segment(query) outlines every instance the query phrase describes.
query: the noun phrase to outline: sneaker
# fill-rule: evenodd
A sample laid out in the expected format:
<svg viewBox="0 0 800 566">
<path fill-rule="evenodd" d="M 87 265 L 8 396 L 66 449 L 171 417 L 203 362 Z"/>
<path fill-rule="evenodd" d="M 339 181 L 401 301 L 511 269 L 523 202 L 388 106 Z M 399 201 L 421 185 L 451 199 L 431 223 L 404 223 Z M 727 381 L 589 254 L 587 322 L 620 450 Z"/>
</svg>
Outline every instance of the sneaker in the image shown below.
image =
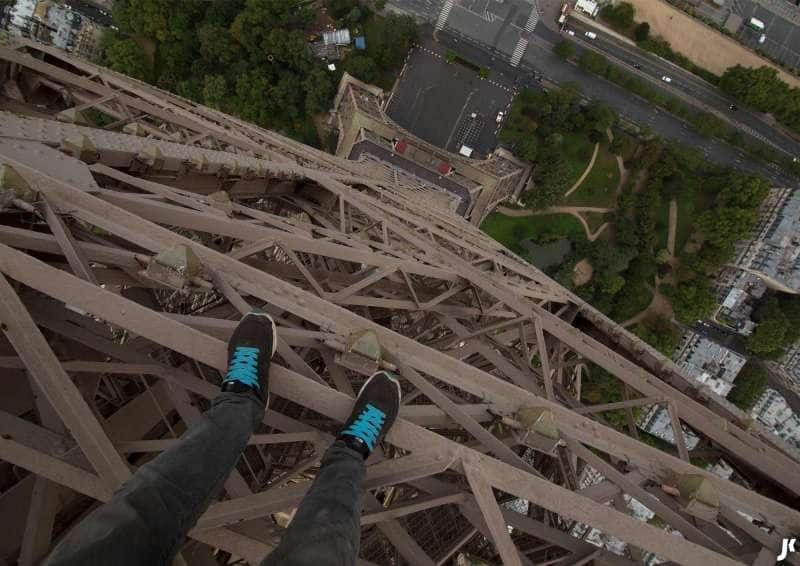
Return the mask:
<svg viewBox="0 0 800 566">
<path fill-rule="evenodd" d="M 379 371 L 374 374 L 364 383 L 356 399 L 354 409 L 337 438 L 343 441 L 351 448 L 355 449 L 366 459 L 392 426 L 398 414 L 402 392 L 398 380 L 388 371 Z"/>
<path fill-rule="evenodd" d="M 223 392 L 231 391 L 238 392 L 254 391 L 265 404 L 269 401 L 268 375 L 271 359 L 277 349 L 276 328 L 274 320 L 267 314 L 261 311 L 253 311 L 243 317 L 234 331 L 228 345 L 228 370 L 223 380 L 221 388 Z"/>
</svg>

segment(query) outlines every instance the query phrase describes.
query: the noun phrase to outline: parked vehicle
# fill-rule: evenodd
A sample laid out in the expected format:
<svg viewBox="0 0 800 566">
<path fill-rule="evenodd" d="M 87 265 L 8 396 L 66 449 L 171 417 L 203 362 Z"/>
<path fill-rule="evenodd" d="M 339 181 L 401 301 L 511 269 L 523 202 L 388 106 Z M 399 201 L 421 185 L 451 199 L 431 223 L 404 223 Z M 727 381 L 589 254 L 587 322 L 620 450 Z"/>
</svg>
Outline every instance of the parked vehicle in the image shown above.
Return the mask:
<svg viewBox="0 0 800 566">
<path fill-rule="evenodd" d="M 597 38 L 597 34 L 596 33 L 591 31 L 588 31 L 584 33 L 586 37 L 593 40 Z"/>
<path fill-rule="evenodd" d="M 496 117 L 496 123 L 501 123 L 505 116 L 505 112 L 503 111 L 499 111 Z"/>
<path fill-rule="evenodd" d="M 667 83 L 671 83 L 672 82 L 672 78 L 668 76 L 665 75 L 661 77 L 661 80 Z"/>
<path fill-rule="evenodd" d="M 756 18 L 751 18 L 748 22 L 748 26 L 758 31 L 763 31 L 765 30 L 765 26 L 764 22 Z"/>
</svg>

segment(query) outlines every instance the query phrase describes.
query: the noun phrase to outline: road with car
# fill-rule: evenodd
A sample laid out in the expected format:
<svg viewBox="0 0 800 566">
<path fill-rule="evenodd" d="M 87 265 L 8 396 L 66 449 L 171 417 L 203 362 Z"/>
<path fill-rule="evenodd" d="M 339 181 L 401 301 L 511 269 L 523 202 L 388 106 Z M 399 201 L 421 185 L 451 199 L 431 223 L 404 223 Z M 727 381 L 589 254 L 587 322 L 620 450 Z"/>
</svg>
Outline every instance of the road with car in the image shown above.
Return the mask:
<svg viewBox="0 0 800 566">
<path fill-rule="evenodd" d="M 667 94 L 678 97 L 698 108 L 715 113 L 727 119 L 743 132 L 763 142 L 768 143 L 786 156 L 793 157 L 800 156 L 800 142 L 776 129 L 770 119 L 763 114 L 736 106 L 733 100 L 729 98 L 708 82 L 674 64 L 632 45 L 627 44 L 577 19 L 569 18 L 567 29 L 576 32 L 569 39 L 602 52 L 613 62 L 620 64 L 630 72 L 650 80 Z M 535 31 L 537 35 L 550 42 L 556 43 L 569 35 L 565 32 L 560 33 L 545 25 L 538 25 Z M 585 32 L 591 32 L 597 36 L 594 40 L 586 37 Z M 664 81 L 662 77 L 667 77 L 670 81 Z"/>
<path fill-rule="evenodd" d="M 530 26 L 532 16 L 526 16 L 525 5 L 530 10 L 531 4 L 524 0 L 479 0 L 388 0 L 393 8 L 427 22 L 435 28 L 422 27 L 422 36 L 433 34 L 440 45 L 458 52 L 477 64 L 492 69 L 492 76 L 501 75 L 519 86 L 539 86 L 537 80 L 557 84 L 572 82 L 578 84 L 586 95 L 604 102 L 613 108 L 625 119 L 665 137 L 699 149 L 710 160 L 724 165 L 762 173 L 776 186 L 796 186 L 796 180 L 786 175 L 775 165 L 753 159 L 729 144 L 699 135 L 686 122 L 606 80 L 586 72 L 572 64 L 566 63 L 552 53 L 552 46 L 567 37 L 575 41 L 579 51 L 588 48 L 598 49 L 616 64 L 652 81 L 653 86 L 665 94 L 681 97 L 692 106 L 725 115 L 741 128 L 762 141 L 766 140 L 786 150 L 786 155 L 800 155 L 800 144 L 775 130 L 755 113 L 730 110 L 732 102 L 710 84 L 673 65 L 635 47 L 612 40 L 600 30 L 570 19 L 567 27 L 576 34 L 572 37 L 548 26 L 556 26 L 558 0 L 539 0 L 556 11 L 540 14 L 538 25 Z M 598 36 L 592 40 L 584 35 L 589 30 Z M 514 52 L 522 55 L 513 66 Z M 662 80 L 663 75 L 672 78 L 671 84 Z"/>
</svg>

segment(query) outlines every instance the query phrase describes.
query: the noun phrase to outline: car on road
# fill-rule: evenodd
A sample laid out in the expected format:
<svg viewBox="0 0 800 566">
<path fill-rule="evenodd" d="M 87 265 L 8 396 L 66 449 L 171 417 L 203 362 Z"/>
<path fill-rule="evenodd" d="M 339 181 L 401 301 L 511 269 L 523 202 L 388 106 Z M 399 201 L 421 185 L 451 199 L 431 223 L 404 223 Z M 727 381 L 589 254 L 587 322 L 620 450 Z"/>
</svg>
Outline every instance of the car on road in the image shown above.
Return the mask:
<svg viewBox="0 0 800 566">
<path fill-rule="evenodd" d="M 661 80 L 667 83 L 671 83 L 672 82 L 672 78 L 668 76 L 665 75 L 661 77 Z"/>
<path fill-rule="evenodd" d="M 591 31 L 587 31 L 586 33 L 585 31 L 585 36 L 590 39 L 594 39 L 593 40 L 597 38 L 597 34 L 595 32 Z"/>
<path fill-rule="evenodd" d="M 765 34 L 761 34 L 758 40 L 759 45 L 760 44 L 764 44 L 766 40 L 766 36 Z"/>
<path fill-rule="evenodd" d="M 572 30 L 566 30 L 566 33 L 570 35 L 571 36 L 575 36 L 575 32 Z"/>
<path fill-rule="evenodd" d="M 502 122 L 505 116 L 505 112 L 503 111 L 499 111 L 496 117 L 496 123 L 498 123 L 498 124 Z"/>
<path fill-rule="evenodd" d="M 637 63 L 633 63 L 633 65 L 632 65 L 634 69 L 642 69 L 642 65 Z"/>
<path fill-rule="evenodd" d="M 737 105 L 735 104 L 730 104 L 729 107 L 730 110 L 733 111 L 737 111 L 738 109 Z"/>
</svg>

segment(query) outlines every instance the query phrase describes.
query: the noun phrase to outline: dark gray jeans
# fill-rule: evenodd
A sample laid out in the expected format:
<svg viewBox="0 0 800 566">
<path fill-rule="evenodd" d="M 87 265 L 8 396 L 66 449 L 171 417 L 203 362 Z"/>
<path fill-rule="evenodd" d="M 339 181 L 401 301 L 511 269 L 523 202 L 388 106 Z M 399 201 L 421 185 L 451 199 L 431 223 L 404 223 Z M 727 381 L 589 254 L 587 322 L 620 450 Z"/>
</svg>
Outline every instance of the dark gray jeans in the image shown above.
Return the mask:
<svg viewBox="0 0 800 566">
<path fill-rule="evenodd" d="M 78 565 L 148 566 L 171 565 L 188 532 L 206 509 L 230 473 L 264 413 L 264 407 L 254 394 L 221 393 L 202 418 L 183 435 L 178 443 L 141 468 L 116 492 L 111 500 L 91 513 L 60 542 L 43 564 L 47 566 Z M 262 566 L 293 565 L 355 565 L 360 543 L 360 508 L 365 470 L 362 456 L 340 442 L 335 442 L 324 455 L 319 472 L 278 547 L 262 562 Z"/>
</svg>

